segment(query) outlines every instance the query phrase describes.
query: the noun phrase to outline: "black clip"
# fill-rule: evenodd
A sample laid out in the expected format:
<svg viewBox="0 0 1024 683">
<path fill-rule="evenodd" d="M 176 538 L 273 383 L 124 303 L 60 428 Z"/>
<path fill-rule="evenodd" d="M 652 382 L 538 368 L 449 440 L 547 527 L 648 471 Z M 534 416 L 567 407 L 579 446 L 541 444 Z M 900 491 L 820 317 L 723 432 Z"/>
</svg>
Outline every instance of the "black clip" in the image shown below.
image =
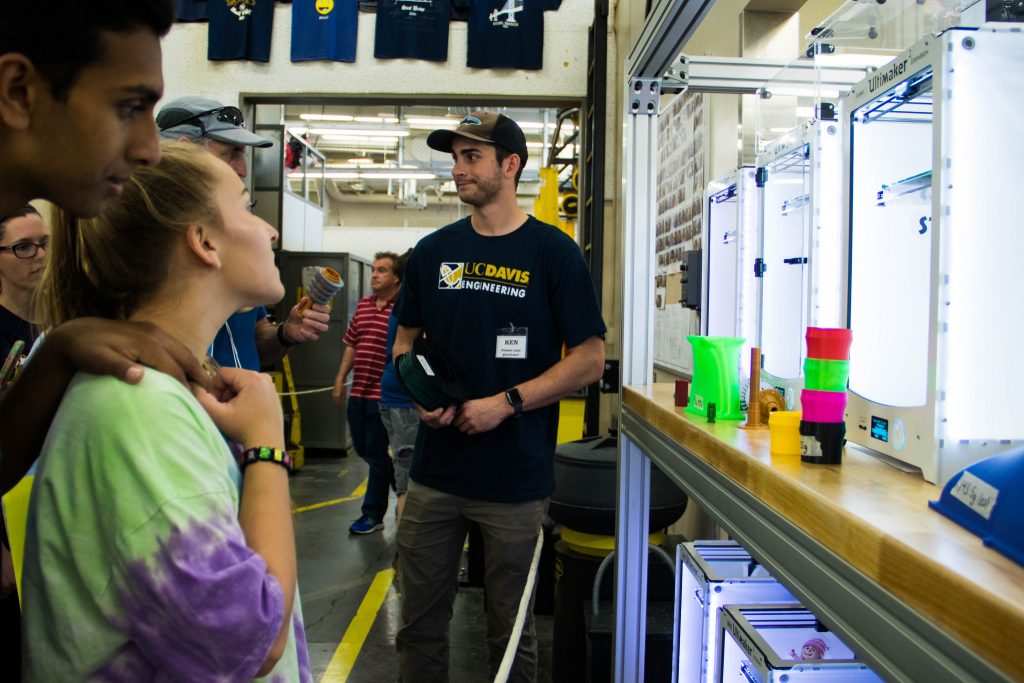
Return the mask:
<svg viewBox="0 0 1024 683">
<path fill-rule="evenodd" d="M 755 258 L 754 265 L 754 273 L 755 277 L 762 277 L 767 268 L 766 264 L 762 258 L 758 257 L 759 258 Z"/>
</svg>

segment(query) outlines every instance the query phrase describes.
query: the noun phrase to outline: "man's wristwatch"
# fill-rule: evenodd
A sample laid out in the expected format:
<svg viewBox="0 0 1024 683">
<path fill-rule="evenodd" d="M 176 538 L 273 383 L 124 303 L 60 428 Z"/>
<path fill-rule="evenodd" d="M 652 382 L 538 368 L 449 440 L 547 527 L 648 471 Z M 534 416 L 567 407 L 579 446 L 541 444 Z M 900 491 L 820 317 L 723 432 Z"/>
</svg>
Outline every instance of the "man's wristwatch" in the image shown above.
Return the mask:
<svg viewBox="0 0 1024 683">
<path fill-rule="evenodd" d="M 276 333 L 277 339 L 280 345 L 284 348 L 289 348 L 297 345 L 297 342 L 293 342 L 289 340 L 285 337 L 284 331 L 285 323 L 282 323 L 277 326 Z"/>
<path fill-rule="evenodd" d="M 513 387 L 505 392 L 506 399 L 514 411 L 514 417 L 519 417 L 523 411 L 523 399 L 517 388 Z"/>
</svg>

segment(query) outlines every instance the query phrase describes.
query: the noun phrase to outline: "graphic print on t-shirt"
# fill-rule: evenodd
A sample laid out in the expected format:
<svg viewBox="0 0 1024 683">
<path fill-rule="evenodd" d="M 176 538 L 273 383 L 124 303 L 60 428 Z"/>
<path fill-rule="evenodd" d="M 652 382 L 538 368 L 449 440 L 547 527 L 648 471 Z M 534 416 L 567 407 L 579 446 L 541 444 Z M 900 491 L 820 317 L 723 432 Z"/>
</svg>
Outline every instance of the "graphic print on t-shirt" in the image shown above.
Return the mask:
<svg viewBox="0 0 1024 683">
<path fill-rule="evenodd" d="M 291 61 L 295 62 L 319 60 L 349 62 L 355 62 L 356 52 L 359 0 L 295 0 L 292 5 Z"/>
<path fill-rule="evenodd" d="M 523 0 L 506 0 L 505 4 L 499 9 L 492 11 L 488 18 L 493 26 L 519 26 L 516 18 L 516 14 L 522 11 L 524 7 Z"/>
<path fill-rule="evenodd" d="M 228 5 L 230 12 L 237 16 L 240 22 L 253 13 L 252 6 L 256 5 L 256 0 L 226 0 L 226 4 Z"/>
<path fill-rule="evenodd" d="M 274 11 L 274 3 L 270 0 L 211 0 L 207 6 L 209 18 L 208 37 L 208 60 L 225 60 L 244 59 L 265 62 L 269 61 L 270 45 Z"/>
<path fill-rule="evenodd" d="M 438 290 L 475 290 L 525 299 L 531 272 L 517 268 L 480 262 L 457 262 L 445 261 L 440 264 Z"/>
<path fill-rule="evenodd" d="M 449 38 L 450 0 L 379 0 L 377 7 L 374 54 L 376 58 L 410 58 L 446 62 Z"/>
</svg>

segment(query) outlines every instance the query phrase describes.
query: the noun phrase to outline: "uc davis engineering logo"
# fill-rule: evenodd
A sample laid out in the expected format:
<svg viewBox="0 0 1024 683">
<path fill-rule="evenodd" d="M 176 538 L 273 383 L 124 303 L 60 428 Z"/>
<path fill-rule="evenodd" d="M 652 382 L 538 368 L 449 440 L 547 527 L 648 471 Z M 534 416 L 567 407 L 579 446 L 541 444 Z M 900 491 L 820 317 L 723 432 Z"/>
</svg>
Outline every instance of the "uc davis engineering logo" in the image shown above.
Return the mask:
<svg viewBox="0 0 1024 683">
<path fill-rule="evenodd" d="M 439 289 L 460 289 L 462 286 L 462 281 L 464 273 L 464 263 L 460 262 L 442 262 L 440 266 L 439 275 L 439 281 L 438 285 Z"/>
</svg>

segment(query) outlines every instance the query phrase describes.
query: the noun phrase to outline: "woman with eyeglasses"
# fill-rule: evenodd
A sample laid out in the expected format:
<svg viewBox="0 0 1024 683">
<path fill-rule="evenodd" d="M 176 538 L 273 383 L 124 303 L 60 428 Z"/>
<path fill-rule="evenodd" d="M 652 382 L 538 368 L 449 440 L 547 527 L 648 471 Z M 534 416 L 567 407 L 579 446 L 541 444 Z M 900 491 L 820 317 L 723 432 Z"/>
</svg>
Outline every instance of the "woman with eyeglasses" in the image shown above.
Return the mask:
<svg viewBox="0 0 1024 683">
<path fill-rule="evenodd" d="M 19 340 L 24 342 L 24 354 L 28 351 L 39 333 L 33 322 L 32 302 L 35 290 L 42 276 L 46 261 L 46 248 L 49 237 L 49 230 L 36 209 L 29 204 L 10 215 L 0 217 L 0 363 L 4 359 L 14 343 Z"/>
<path fill-rule="evenodd" d="M 296 588 L 296 563 L 288 485 L 291 462 L 285 451 L 281 403 L 269 378 L 253 372 L 226 367 L 216 376 L 212 394 L 196 386 L 191 392 L 170 376 L 150 368 L 136 386 L 111 377 L 79 372 L 69 384 L 40 456 L 29 512 L 24 570 L 24 681 L 117 680 L 245 681 L 261 675 L 280 682 L 312 680 Z M 163 143 L 161 162 L 137 169 L 119 197 L 109 201 L 99 218 L 79 224 L 61 220 L 54 228 L 49 268 L 39 291 L 46 324 L 56 325 L 80 315 L 139 321 L 162 330 L 201 358 L 228 315 L 241 308 L 278 302 L 284 294 L 272 249 L 278 232 L 251 212 L 248 192 L 237 175 L 224 163 L 193 144 Z M 241 445 L 241 457 L 233 456 L 221 433 Z"/>
</svg>

